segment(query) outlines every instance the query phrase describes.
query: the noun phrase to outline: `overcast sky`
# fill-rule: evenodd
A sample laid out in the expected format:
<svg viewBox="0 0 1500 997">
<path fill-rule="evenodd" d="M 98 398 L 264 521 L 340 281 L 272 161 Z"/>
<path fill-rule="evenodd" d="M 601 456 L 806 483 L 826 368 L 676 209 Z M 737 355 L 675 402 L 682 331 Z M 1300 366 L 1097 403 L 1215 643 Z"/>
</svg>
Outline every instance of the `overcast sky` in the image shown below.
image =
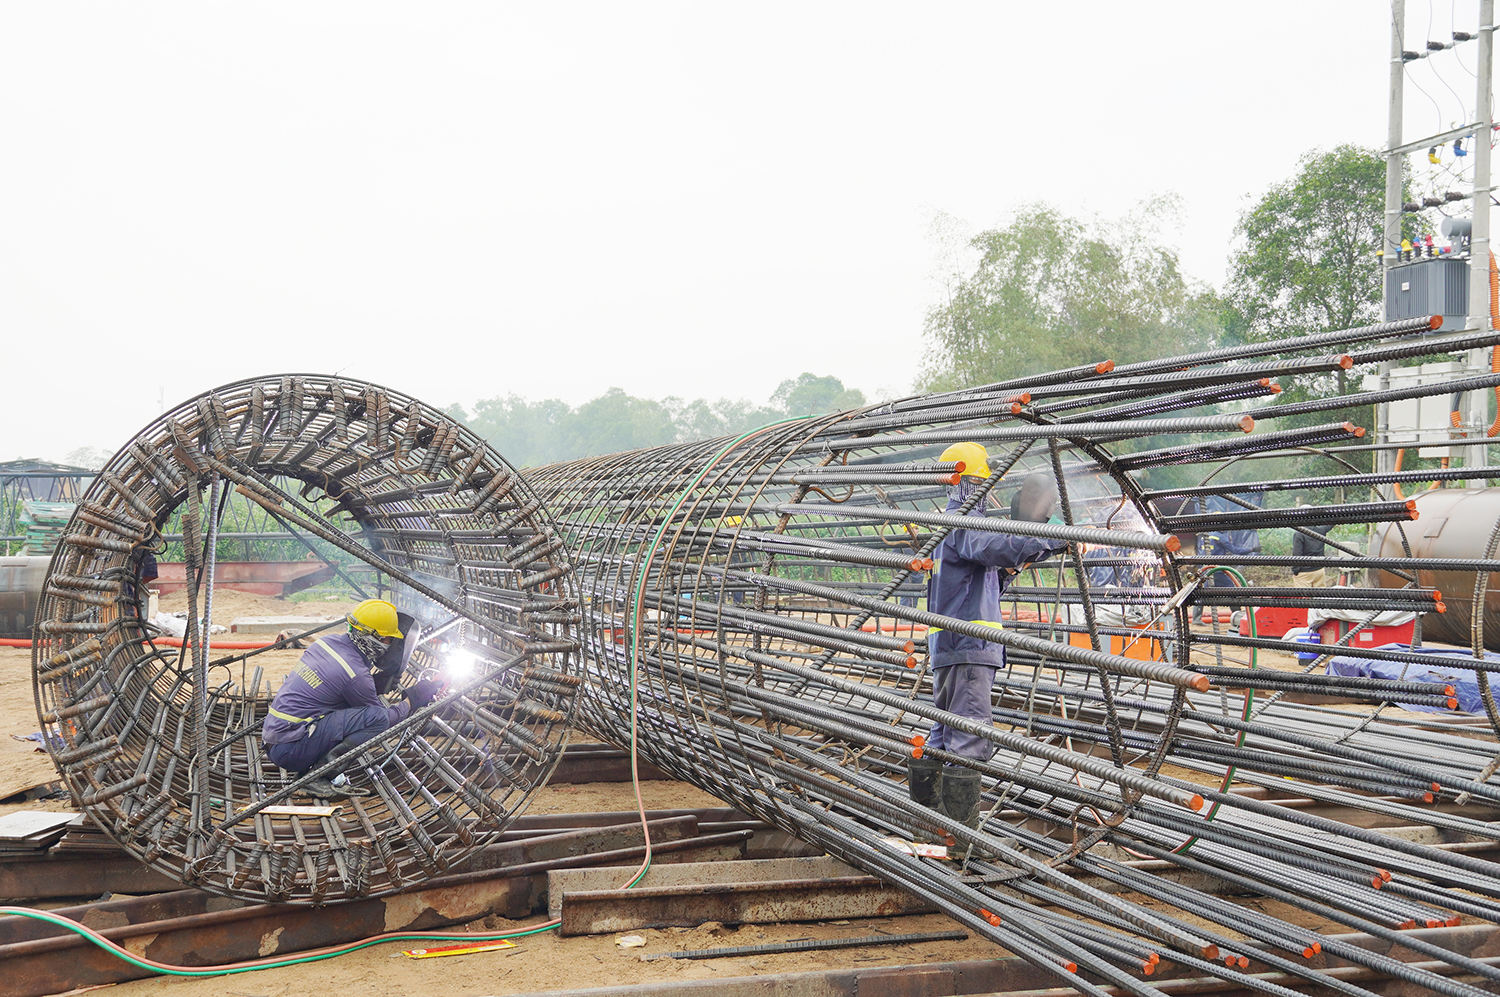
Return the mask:
<svg viewBox="0 0 1500 997">
<path fill-rule="evenodd" d="M 1110 219 L 1155 193 L 1182 196 L 1182 226 L 1168 233 L 1191 277 L 1221 286 L 1236 215 L 1312 148 L 1385 142 L 1389 9 L 1379 2 L 1257 3 L 722 4 L 10 3 L 0 7 L 0 301 L 5 378 L 0 393 L 0 457 L 61 457 L 80 445 L 113 450 L 160 411 L 223 382 L 280 371 L 335 372 L 388 384 L 440 406 L 511 393 L 580 402 L 618 385 L 634 395 L 766 398 L 779 381 L 803 371 L 835 375 L 872 396 L 907 393 L 922 351 L 922 315 L 940 296 L 932 219 L 943 212 L 980 231 L 1033 199 Z M 1455 70 L 1407 100 L 1410 139 L 1459 121 L 1474 79 Z M 1430 7 L 1410 0 L 1407 26 L 1420 46 Z M 1458 0 L 1458 25 L 1473 27 L 1477 0 Z M 1450 4 L 1441 3 L 1432 36 L 1446 38 Z"/>
</svg>

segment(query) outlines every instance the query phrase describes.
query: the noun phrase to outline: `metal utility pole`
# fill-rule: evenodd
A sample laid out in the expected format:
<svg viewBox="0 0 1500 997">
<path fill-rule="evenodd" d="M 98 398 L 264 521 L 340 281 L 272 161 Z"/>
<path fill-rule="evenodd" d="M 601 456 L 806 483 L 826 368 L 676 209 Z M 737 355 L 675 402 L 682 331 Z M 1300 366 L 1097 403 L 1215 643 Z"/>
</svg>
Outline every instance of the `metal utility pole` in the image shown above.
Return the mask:
<svg viewBox="0 0 1500 997">
<path fill-rule="evenodd" d="M 1405 153 L 1398 151 L 1403 143 L 1404 59 L 1403 48 L 1405 0 L 1392 0 L 1388 141 L 1387 146 L 1385 207 L 1381 286 L 1384 308 L 1383 318 L 1390 321 L 1389 298 L 1383 293 L 1387 280 L 1383 268 L 1388 268 L 1400 261 Z M 1377 442 L 1382 445 L 1389 442 L 1389 406 L 1381 403 L 1377 408 Z M 1393 467 L 1393 457 L 1388 450 L 1378 450 L 1376 454 L 1376 470 L 1387 471 Z M 1389 374 L 1393 364 L 1388 361 L 1381 363 L 1378 369 L 1382 391 L 1390 387 Z"/>
<path fill-rule="evenodd" d="M 1476 130 L 1471 145 L 1474 170 L 1467 326 L 1484 330 L 1491 329 L 1490 294 L 1490 227 L 1492 106 L 1491 83 L 1494 48 L 1494 0 L 1480 0 L 1475 117 Z M 1488 390 L 1471 392 L 1469 421 L 1475 433 L 1485 433 L 1490 423 Z M 1488 465 L 1488 446 L 1468 447 L 1466 466 L 1482 467 Z M 1470 350 L 1469 367 L 1477 373 L 1488 370 L 1486 349 Z"/>
</svg>

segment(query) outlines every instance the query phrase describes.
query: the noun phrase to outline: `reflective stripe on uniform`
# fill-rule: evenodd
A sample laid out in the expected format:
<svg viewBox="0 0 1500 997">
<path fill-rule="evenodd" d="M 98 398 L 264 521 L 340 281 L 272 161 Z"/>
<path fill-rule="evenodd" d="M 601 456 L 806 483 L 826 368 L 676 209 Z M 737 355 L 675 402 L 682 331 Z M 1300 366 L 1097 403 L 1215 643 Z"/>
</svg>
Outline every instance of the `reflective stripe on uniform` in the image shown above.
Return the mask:
<svg viewBox="0 0 1500 997">
<path fill-rule="evenodd" d="M 321 649 L 332 655 L 344 669 L 350 678 L 356 678 L 357 674 L 354 669 L 337 650 L 334 646 L 327 642 L 321 642 Z"/>
<path fill-rule="evenodd" d="M 984 620 L 971 620 L 971 624 L 987 626 L 999 629 L 1004 629 L 1002 623 Z M 942 631 L 943 627 L 929 626 L 927 632 L 929 636 L 934 633 Z"/>
<path fill-rule="evenodd" d="M 306 718 L 294 716 L 283 712 L 271 707 L 268 712 L 273 716 L 286 721 L 296 723 L 308 723 L 320 718 Z"/>
</svg>

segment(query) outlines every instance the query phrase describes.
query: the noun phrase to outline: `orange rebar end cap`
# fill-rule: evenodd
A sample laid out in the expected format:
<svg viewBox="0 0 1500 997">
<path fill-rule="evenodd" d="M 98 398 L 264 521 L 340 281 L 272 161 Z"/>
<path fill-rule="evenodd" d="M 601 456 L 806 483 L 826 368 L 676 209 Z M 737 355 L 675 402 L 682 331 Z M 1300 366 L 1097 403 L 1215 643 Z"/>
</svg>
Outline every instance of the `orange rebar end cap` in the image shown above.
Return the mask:
<svg viewBox="0 0 1500 997">
<path fill-rule="evenodd" d="M 1450 927 L 1459 926 L 1462 922 L 1462 918 L 1458 915 L 1452 915 L 1445 921 L 1445 926 Z"/>
<path fill-rule="evenodd" d="M 924 749 L 922 746 L 914 746 L 911 753 L 911 757 L 914 759 L 919 759 L 923 757 Z"/>
<path fill-rule="evenodd" d="M 1027 392 L 1023 392 L 1014 399 L 1022 404 L 1029 404 L 1032 400 L 1032 396 L 1029 391 Z"/>
<path fill-rule="evenodd" d="M 1345 370 L 1352 368 L 1353 364 L 1352 356 L 1345 354 L 1337 356 L 1337 361 L 1340 367 Z"/>
<path fill-rule="evenodd" d="M 1425 922 L 1425 926 L 1428 928 L 1433 928 L 1445 926 L 1445 920 L 1441 920 L 1429 918 Z"/>
<path fill-rule="evenodd" d="M 1456 687 L 1452 685 L 1446 685 L 1444 688 L 1444 695 L 1451 696 L 1449 697 L 1456 695 Z"/>
<path fill-rule="evenodd" d="M 1399 924 L 1398 928 L 1402 930 L 1408 930 L 1416 927 L 1416 921 L 1413 919 L 1409 919 Z"/>
<path fill-rule="evenodd" d="M 1141 969 L 1142 976 L 1151 976 L 1154 972 L 1155 966 L 1148 961 L 1144 963 Z"/>
<path fill-rule="evenodd" d="M 1436 601 L 1443 601 L 1443 595 L 1440 590 L 1434 589 L 1432 593 L 1432 598 Z"/>
<path fill-rule="evenodd" d="M 1236 960 L 1238 968 L 1247 968 L 1249 965 L 1249 961 L 1248 957 L 1241 955 Z"/>
<path fill-rule="evenodd" d="M 1322 949 L 1320 941 L 1315 940 L 1312 946 L 1315 953 L 1321 953 Z"/>
<path fill-rule="evenodd" d="M 1201 950 L 1201 956 L 1206 959 L 1213 960 L 1219 959 L 1220 951 L 1217 946 L 1213 944 L 1209 944 Z"/>
<path fill-rule="evenodd" d="M 1210 686 L 1210 682 L 1207 676 L 1201 675 L 1194 675 L 1189 684 L 1191 688 L 1199 692 L 1207 692 Z"/>
<path fill-rule="evenodd" d="M 959 484 L 961 480 L 961 475 L 956 472 L 946 477 L 945 482 L 950 486 Z M 917 562 L 914 558 L 913 563 L 913 570 L 918 570 L 915 566 Z"/>
<path fill-rule="evenodd" d="M 1382 869 L 1378 869 L 1377 871 L 1383 882 L 1388 882 L 1392 880 L 1392 875 L 1388 870 Z"/>
<path fill-rule="evenodd" d="M 917 734 L 909 739 L 909 743 L 915 746 L 920 747 L 925 746 L 925 735 L 921 734 Z"/>
<path fill-rule="evenodd" d="M 915 641 L 908 639 L 901 648 L 901 650 L 909 654 L 913 652 L 915 648 Z"/>
<path fill-rule="evenodd" d="M 1077 972 L 1077 964 L 1072 961 L 1068 961 L 1062 964 L 1065 971 L 1071 974 Z"/>
<path fill-rule="evenodd" d="M 1016 402 L 1012 402 L 1010 406 L 1010 413 L 1013 415 L 1017 415 L 1021 413 L 1024 407 L 1022 403 Z"/>
<path fill-rule="evenodd" d="M 1200 794 L 1194 794 L 1187 804 L 1190 810 L 1197 811 L 1202 809 L 1205 801 Z"/>
<path fill-rule="evenodd" d="M 1223 959 L 1224 964 L 1228 967 L 1232 967 L 1236 965 L 1237 957 L 1232 953 L 1225 956 Z"/>
<path fill-rule="evenodd" d="M 1429 325 L 1430 329 L 1435 330 L 1439 329 L 1443 323 L 1443 316 L 1439 315 L 1432 315 L 1429 320 Z"/>
<path fill-rule="evenodd" d="M 1181 547 L 1181 541 L 1176 535 L 1169 535 L 1164 545 L 1165 549 L 1169 552 L 1177 552 Z"/>
<path fill-rule="evenodd" d="M 1311 959 L 1316 954 L 1311 946 L 1308 946 L 1303 949 L 1301 954 L 1304 959 Z"/>
<path fill-rule="evenodd" d="M 1249 415 L 1245 415 L 1237 422 L 1243 432 L 1248 433 L 1254 430 L 1256 424 L 1254 418 Z"/>
<path fill-rule="evenodd" d="M 1154 966 L 1160 962 L 1160 955 L 1155 952 L 1149 952 L 1147 955 L 1148 963 Z"/>
<path fill-rule="evenodd" d="M 1113 360 L 1107 360 L 1095 365 L 1096 373 L 1102 374 L 1111 372 L 1115 368 L 1115 364 Z"/>
<path fill-rule="evenodd" d="M 1435 793 L 1440 792 L 1442 788 L 1440 784 L 1433 781 L 1430 785 L 1431 791 Z"/>
<path fill-rule="evenodd" d="M 1451 710 L 1457 710 L 1458 706 L 1458 700 L 1452 696 L 1447 699 L 1447 708 Z"/>
<path fill-rule="evenodd" d="M 914 655 L 909 655 L 906 662 L 906 667 L 910 669 L 911 668 L 915 668 L 917 663 L 916 659 Z"/>
<path fill-rule="evenodd" d="M 962 460 L 955 461 L 955 473 L 962 475 L 961 474 L 966 470 L 967 464 Z"/>
<path fill-rule="evenodd" d="M 1378 876 L 1371 877 L 1371 884 L 1374 889 L 1381 889 L 1385 882 Z"/>
<path fill-rule="evenodd" d="M 1436 602 L 1434 606 L 1434 610 L 1439 613 L 1446 613 L 1446 604 L 1442 602 Z"/>
<path fill-rule="evenodd" d="M 1433 802 L 1434 798 L 1433 794 L 1429 792 L 1422 794 L 1422 799 L 1424 803 L 1429 803 Z"/>
<path fill-rule="evenodd" d="M 1277 394 L 1281 393 L 1284 389 L 1278 384 L 1274 384 L 1269 386 L 1272 394 Z"/>
</svg>

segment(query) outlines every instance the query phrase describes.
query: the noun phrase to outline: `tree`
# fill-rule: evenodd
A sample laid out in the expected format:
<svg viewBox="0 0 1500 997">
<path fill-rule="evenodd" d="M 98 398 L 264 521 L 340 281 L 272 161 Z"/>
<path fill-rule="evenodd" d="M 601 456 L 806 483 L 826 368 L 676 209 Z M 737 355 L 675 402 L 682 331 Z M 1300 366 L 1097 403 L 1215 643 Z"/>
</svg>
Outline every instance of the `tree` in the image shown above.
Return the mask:
<svg viewBox="0 0 1500 997">
<path fill-rule="evenodd" d="M 1005 226 L 980 233 L 968 243 L 975 257 L 971 272 L 960 272 L 950 286 L 948 302 L 929 311 L 924 327 L 929 344 L 918 383 L 930 390 L 949 390 L 1106 359 L 1122 363 L 1186 352 L 1215 344 L 1219 303 L 1211 290 L 1191 284 L 1180 272 L 1176 251 L 1160 243 L 1155 232 L 1177 209 L 1173 198 L 1160 198 L 1146 203 L 1120 223 L 1084 222 L 1044 203 L 1026 205 Z"/>
<path fill-rule="evenodd" d="M 1301 158 L 1297 172 L 1288 180 L 1274 186 L 1242 216 L 1235 231 L 1239 244 L 1232 254 L 1226 297 L 1243 318 L 1246 338 L 1252 341 L 1283 337 L 1323 329 L 1349 328 L 1381 319 L 1382 277 L 1379 256 L 1383 238 L 1385 163 L 1376 151 L 1345 144 L 1326 152 L 1311 151 Z"/>
<path fill-rule="evenodd" d="M 857 389 L 846 389 L 838 378 L 830 375 L 819 377 L 805 371 L 796 378 L 783 380 L 769 399 L 773 407 L 779 410 L 784 418 L 792 418 L 818 415 L 861 407 L 865 404 L 865 396 Z"/>
</svg>

